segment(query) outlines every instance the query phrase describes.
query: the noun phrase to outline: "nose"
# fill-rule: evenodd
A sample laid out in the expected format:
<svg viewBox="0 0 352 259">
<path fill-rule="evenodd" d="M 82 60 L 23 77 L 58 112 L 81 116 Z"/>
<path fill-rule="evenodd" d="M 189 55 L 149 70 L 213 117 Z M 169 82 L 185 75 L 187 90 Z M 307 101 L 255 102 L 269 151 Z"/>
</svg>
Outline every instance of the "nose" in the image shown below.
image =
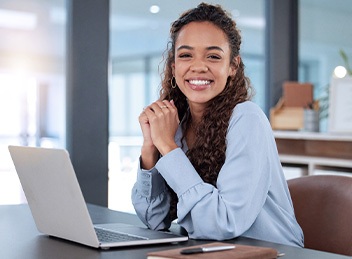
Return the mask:
<svg viewBox="0 0 352 259">
<path fill-rule="evenodd" d="M 195 61 L 191 64 L 190 69 L 192 72 L 196 72 L 200 73 L 209 71 L 208 70 L 208 68 L 206 64 L 206 63 L 200 60 L 193 60 Z"/>
</svg>

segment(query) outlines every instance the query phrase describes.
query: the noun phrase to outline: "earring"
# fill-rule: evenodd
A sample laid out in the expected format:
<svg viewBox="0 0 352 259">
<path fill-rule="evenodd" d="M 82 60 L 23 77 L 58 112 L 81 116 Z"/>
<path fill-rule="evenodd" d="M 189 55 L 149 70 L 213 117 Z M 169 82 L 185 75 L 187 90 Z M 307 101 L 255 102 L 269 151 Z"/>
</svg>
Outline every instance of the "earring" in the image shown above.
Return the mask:
<svg viewBox="0 0 352 259">
<path fill-rule="evenodd" d="M 174 90 L 177 86 L 176 82 L 175 77 L 172 77 L 170 81 L 171 86 Z"/>
</svg>

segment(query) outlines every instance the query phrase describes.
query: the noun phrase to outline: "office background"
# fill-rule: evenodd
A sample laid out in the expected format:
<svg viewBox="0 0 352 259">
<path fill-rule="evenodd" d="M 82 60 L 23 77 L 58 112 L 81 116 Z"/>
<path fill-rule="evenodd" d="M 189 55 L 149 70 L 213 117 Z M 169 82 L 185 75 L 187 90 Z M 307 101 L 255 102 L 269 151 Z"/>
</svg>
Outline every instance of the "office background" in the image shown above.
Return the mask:
<svg viewBox="0 0 352 259">
<path fill-rule="evenodd" d="M 103 0 L 0 0 L 0 200 L 1 204 L 22 203 L 24 198 L 7 149 L 9 144 L 68 148 L 78 177 L 87 201 L 120 210 L 132 212 L 129 191 L 134 181 L 141 140 L 141 135 L 137 118 L 142 108 L 157 97 L 162 67 L 162 57 L 167 43 L 170 24 L 183 11 L 196 5 L 201 1 L 155 1 L 135 0 L 133 5 L 129 1 Z M 224 0 L 207 2 L 219 3 L 231 12 L 242 32 L 243 42 L 241 54 L 256 92 L 254 100 L 268 114 L 269 109 L 275 104 L 281 95 L 281 85 L 284 80 L 295 80 L 314 83 L 315 99 L 324 94 L 335 67 L 343 63 L 338 51 L 342 49 L 352 58 L 352 42 L 351 25 L 352 2 L 348 0 Z M 321 130 L 326 131 L 327 118 L 321 120 Z"/>
</svg>

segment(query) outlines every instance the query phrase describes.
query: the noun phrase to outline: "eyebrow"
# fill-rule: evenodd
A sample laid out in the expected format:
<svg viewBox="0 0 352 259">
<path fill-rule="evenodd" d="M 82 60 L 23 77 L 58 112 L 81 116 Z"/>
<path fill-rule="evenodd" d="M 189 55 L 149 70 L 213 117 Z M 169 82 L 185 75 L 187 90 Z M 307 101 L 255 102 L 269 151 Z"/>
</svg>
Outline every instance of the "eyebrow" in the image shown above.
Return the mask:
<svg viewBox="0 0 352 259">
<path fill-rule="evenodd" d="M 205 49 L 207 50 L 218 50 L 223 52 L 225 51 L 221 48 L 217 46 L 210 46 Z M 191 50 L 195 49 L 194 48 L 188 45 L 182 45 L 176 49 L 178 50 L 185 49 Z"/>
</svg>

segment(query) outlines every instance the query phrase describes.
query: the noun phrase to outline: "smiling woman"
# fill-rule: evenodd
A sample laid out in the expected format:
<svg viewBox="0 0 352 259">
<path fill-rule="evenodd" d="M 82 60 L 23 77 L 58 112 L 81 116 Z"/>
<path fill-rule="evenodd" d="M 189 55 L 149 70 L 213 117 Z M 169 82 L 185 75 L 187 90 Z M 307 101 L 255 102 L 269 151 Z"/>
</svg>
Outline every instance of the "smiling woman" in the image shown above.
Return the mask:
<svg viewBox="0 0 352 259">
<path fill-rule="evenodd" d="M 137 118 L 142 109 L 158 98 L 158 88 L 160 87 L 162 70 L 167 54 L 164 50 L 167 43 L 170 23 L 176 19 L 185 9 L 193 7 L 200 3 L 196 0 L 190 0 L 181 3 L 176 1 L 166 0 L 158 3 L 160 10 L 155 14 L 150 13 L 150 2 L 137 0 L 135 6 L 130 5 L 128 1 L 110 1 L 111 10 L 110 23 L 110 38 L 111 78 L 109 86 L 109 146 L 114 147 L 109 150 L 109 208 L 135 213 L 130 197 L 125 192 L 130 192 L 136 177 L 135 173 L 143 139 Z M 221 4 L 237 18 L 238 25 L 246 39 L 246 43 L 242 47 L 242 58 L 246 65 L 246 71 L 256 89 L 253 101 L 264 107 L 264 16 L 264 1 L 253 0 L 245 1 L 222 0 Z M 249 21 L 255 19 L 263 22 L 255 24 Z M 175 77 L 171 83 L 176 86 Z"/>
<path fill-rule="evenodd" d="M 232 61 L 230 48 L 226 35 L 220 28 L 209 22 L 195 22 L 186 25 L 180 32 L 177 38 L 175 49 L 175 61 L 172 66 L 174 76 L 181 91 L 188 99 L 188 104 L 192 110 L 199 106 L 199 109 L 204 109 L 209 101 L 222 92 L 226 86 L 226 81 L 229 77 L 234 76 L 236 70 L 235 65 L 238 61 L 239 57 Z M 193 117 L 193 121 L 200 121 L 200 118 Z"/>
<path fill-rule="evenodd" d="M 145 108 L 138 117 L 143 136 L 139 168 L 137 170 L 137 180 L 132 191 L 132 200 L 138 216 L 150 229 L 168 229 L 172 221 L 177 218 L 179 224 L 186 229 L 191 238 L 223 240 L 243 236 L 296 246 L 303 246 L 303 233 L 295 218 L 290 196 L 282 169 L 271 127 L 266 117 L 259 107 L 250 101 L 251 95 L 250 83 L 244 72 L 244 65 L 240 56 L 241 36 L 235 22 L 222 7 L 203 3 L 182 14 L 179 19 L 172 23 L 169 47 L 159 99 Z"/>
</svg>

